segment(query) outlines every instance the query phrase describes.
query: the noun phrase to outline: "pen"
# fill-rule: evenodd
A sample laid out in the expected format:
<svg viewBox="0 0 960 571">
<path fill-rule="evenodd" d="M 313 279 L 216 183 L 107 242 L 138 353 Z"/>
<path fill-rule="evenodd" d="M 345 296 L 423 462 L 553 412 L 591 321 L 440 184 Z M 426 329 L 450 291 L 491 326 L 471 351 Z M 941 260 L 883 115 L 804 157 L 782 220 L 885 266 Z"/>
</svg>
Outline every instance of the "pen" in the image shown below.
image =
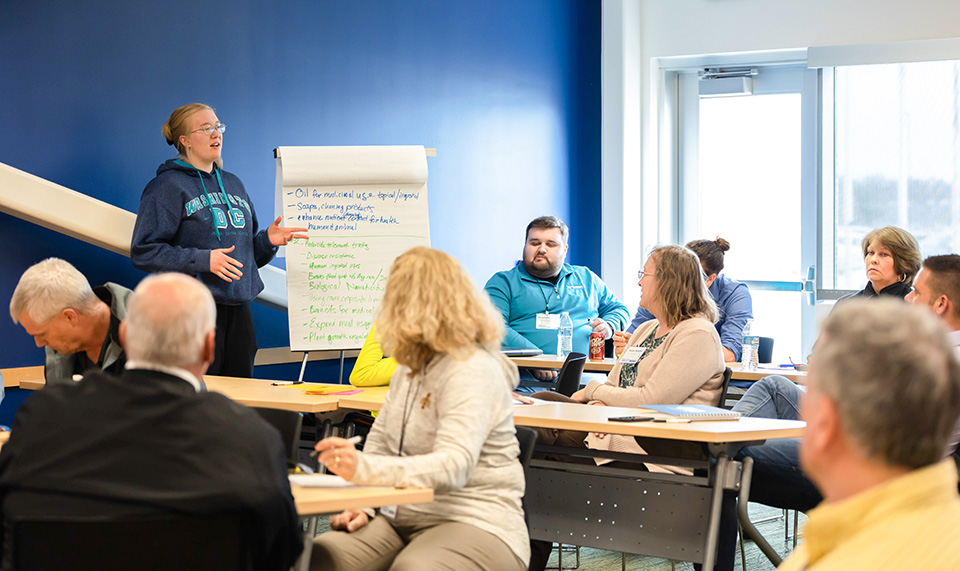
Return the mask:
<svg viewBox="0 0 960 571">
<path fill-rule="evenodd" d="M 690 423 L 691 421 L 690 419 L 676 418 L 667 418 L 663 419 L 659 418 L 655 418 L 652 422 L 667 423 Z"/>
<path fill-rule="evenodd" d="M 362 440 L 362 436 L 358 435 L 346 439 L 347 443 L 354 445 L 359 444 Z M 318 450 L 314 450 L 309 453 L 310 457 L 314 457 L 318 456 L 320 452 Z"/>
</svg>

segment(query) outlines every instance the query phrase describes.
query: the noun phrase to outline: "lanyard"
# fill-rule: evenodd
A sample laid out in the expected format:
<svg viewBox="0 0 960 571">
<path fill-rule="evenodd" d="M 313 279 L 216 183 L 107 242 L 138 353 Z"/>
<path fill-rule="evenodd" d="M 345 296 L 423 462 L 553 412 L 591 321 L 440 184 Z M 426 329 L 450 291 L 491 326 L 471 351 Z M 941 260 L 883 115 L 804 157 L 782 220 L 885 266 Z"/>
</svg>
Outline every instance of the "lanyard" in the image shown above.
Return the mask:
<svg viewBox="0 0 960 571">
<path fill-rule="evenodd" d="M 404 440 L 406 427 L 409 417 L 413 410 L 413 404 L 415 403 L 415 399 L 411 400 L 411 396 L 415 397 L 420 388 L 421 380 L 418 378 L 415 391 L 413 387 L 413 383 L 411 383 L 406 396 L 403 415 L 402 416 L 402 423 L 401 434 L 399 439 L 398 456 L 402 456 L 402 448 Z"/>
<path fill-rule="evenodd" d="M 545 313 L 549 315 L 549 298 L 544 292 L 542 288 L 543 282 L 537 281 L 538 288 L 544 300 L 545 306 Z M 557 294 L 557 298 L 560 299 L 558 288 L 556 284 L 552 284 L 554 291 Z M 558 280 L 559 283 L 559 277 Z"/>
</svg>

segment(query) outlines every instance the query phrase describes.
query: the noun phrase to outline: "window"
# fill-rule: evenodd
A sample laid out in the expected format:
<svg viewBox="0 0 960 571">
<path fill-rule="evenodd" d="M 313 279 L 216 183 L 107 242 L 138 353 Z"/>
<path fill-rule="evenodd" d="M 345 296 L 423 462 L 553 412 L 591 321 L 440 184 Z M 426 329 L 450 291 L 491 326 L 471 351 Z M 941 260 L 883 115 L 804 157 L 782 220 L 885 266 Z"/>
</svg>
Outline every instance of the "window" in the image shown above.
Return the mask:
<svg viewBox="0 0 960 571">
<path fill-rule="evenodd" d="M 960 61 L 929 62 L 835 67 L 825 70 L 824 100 L 832 103 L 832 112 L 825 106 L 824 127 L 825 151 L 834 150 L 824 158 L 825 169 L 823 187 L 823 235 L 824 287 L 840 289 L 861 289 L 865 282 L 860 244 L 862 237 L 873 228 L 892 225 L 907 229 L 917 238 L 924 256 L 960 251 L 960 234 L 956 230 L 960 221 Z"/>
<path fill-rule="evenodd" d="M 749 285 L 754 307 L 754 334 L 775 338 L 774 362 L 801 361 L 812 343 L 814 314 L 810 297 L 803 292 L 809 267 L 816 264 L 816 169 L 809 169 L 816 146 L 816 112 L 818 72 L 797 64 L 750 68 L 750 88 L 728 97 L 703 96 L 716 88 L 702 89 L 701 69 L 677 71 L 677 116 L 679 136 L 677 200 L 678 207 L 677 242 L 682 244 L 694 239 L 724 237 L 732 246 L 725 258 L 724 274 Z"/>
<path fill-rule="evenodd" d="M 744 57 L 763 59 L 764 55 L 734 56 L 727 65 L 753 68 L 752 90 L 744 89 L 735 97 L 701 98 L 697 81 L 706 67 L 724 69 L 725 55 L 662 60 L 663 82 L 661 140 L 660 202 L 671 206 L 661 209 L 659 240 L 683 243 L 694 238 L 721 236 L 732 242 L 724 273 L 749 285 L 754 299 L 755 333 L 775 338 L 774 361 L 807 356 L 817 335 L 814 320 L 828 313 L 830 301 L 845 293 L 861 289 L 866 282 L 860 241 L 871 229 L 888 225 L 900 226 L 915 234 L 924 256 L 960 252 L 960 132 L 960 59 L 883 64 L 858 61 L 825 61 L 819 52 L 815 69 L 809 69 L 803 57 L 791 52 L 781 61 L 746 61 Z M 949 40 L 944 49 L 960 53 L 960 41 Z M 847 53 L 843 50 L 820 49 L 828 56 Z M 880 49 L 878 53 L 887 54 L 897 50 Z"/>
</svg>

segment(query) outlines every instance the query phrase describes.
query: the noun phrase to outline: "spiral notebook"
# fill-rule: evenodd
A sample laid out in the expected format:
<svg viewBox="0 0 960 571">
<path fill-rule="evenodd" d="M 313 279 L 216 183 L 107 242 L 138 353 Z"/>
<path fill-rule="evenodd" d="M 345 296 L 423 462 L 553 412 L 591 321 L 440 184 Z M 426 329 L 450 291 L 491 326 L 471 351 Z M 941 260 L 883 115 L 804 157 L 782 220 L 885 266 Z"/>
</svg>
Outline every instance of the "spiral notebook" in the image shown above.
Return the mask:
<svg viewBox="0 0 960 571">
<path fill-rule="evenodd" d="M 670 415 L 677 418 L 687 419 L 693 421 L 737 420 L 741 415 L 737 412 L 713 406 L 696 404 L 682 404 L 678 405 L 644 405 L 643 408 Z"/>
</svg>

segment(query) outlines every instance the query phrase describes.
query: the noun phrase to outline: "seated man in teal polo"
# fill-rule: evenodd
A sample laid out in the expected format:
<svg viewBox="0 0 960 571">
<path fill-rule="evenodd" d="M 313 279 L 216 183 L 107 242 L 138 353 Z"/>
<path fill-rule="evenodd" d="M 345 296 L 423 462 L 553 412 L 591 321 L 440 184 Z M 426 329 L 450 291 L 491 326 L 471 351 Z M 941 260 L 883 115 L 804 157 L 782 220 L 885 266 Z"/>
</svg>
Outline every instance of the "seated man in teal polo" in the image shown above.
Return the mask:
<svg viewBox="0 0 960 571">
<path fill-rule="evenodd" d="M 589 334 L 593 331 L 602 332 L 605 339 L 611 338 L 614 330 L 623 330 L 630 317 L 628 309 L 588 267 L 567 265 L 564 260 L 568 249 L 568 228 L 562 221 L 552 216 L 543 216 L 528 223 L 522 261 L 513 268 L 493 275 L 484 287 L 504 318 L 506 329 L 503 347 L 537 347 L 547 354 L 556 354 L 559 318 L 563 311 L 569 312 L 574 327 L 573 351 L 588 354 Z"/>
</svg>

